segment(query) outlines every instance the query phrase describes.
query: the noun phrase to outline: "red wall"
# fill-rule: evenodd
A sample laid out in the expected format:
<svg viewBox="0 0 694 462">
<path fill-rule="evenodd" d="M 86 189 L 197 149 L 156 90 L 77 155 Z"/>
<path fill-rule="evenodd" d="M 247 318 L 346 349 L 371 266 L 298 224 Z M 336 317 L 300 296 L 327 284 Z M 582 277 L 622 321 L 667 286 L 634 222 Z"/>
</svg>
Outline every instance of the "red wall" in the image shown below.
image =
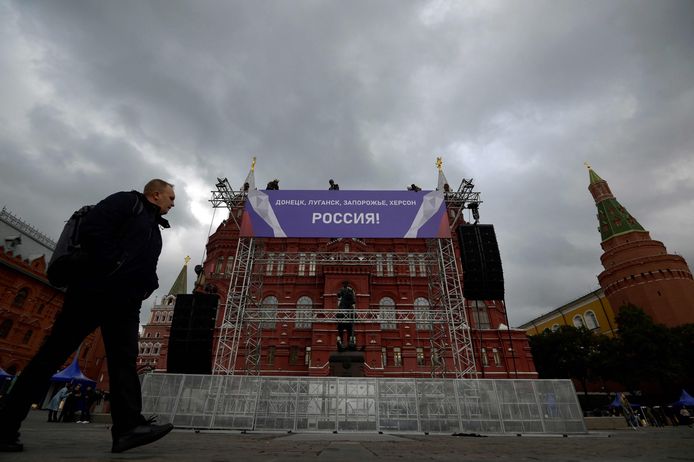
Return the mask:
<svg viewBox="0 0 694 462">
<path fill-rule="evenodd" d="M 422 239 L 286 239 L 255 239 L 269 253 L 358 252 L 384 253 L 383 276 L 377 274 L 373 265 L 363 266 L 317 265 L 315 275 L 309 275 L 308 260 L 302 277 L 297 264 L 285 263 L 282 274 L 278 276 L 276 266 L 270 276 L 264 272 L 261 297 L 276 296 L 280 307 L 295 307 L 301 296 L 311 297 L 314 312 L 336 309 L 337 293 L 346 279 L 357 294 L 357 310 L 368 308 L 378 311 L 380 298 L 388 297 L 394 300 L 397 309 L 412 309 L 414 301 L 417 297 L 429 298 L 428 279 L 420 273 L 417 263 L 415 277 L 410 276 L 408 266 L 394 266 L 392 276 L 387 275 L 386 253 L 427 253 L 426 241 Z M 297 328 L 293 322 L 278 321 L 273 329 L 263 329 L 262 334 L 262 354 L 259 373 L 263 375 L 309 375 L 324 376 L 329 374 L 328 357 L 336 348 L 336 323 L 315 323 L 309 328 Z M 364 347 L 366 368 L 363 375 L 385 377 L 429 377 L 432 371 L 430 341 L 431 331 L 417 329 L 415 324 L 396 324 L 394 329 L 381 329 L 380 324 L 354 324 L 358 348 Z M 472 326 L 471 335 L 479 378 L 537 378 L 526 334 L 520 330 L 497 329 L 500 324 L 508 325 L 503 301 L 487 301 L 490 329 L 478 329 L 470 311 L 467 316 Z M 238 226 L 230 219 L 218 228 L 208 241 L 205 268 L 206 281 L 214 285 L 224 302 L 229 283 L 227 265 L 232 263 L 238 239 Z M 235 368 L 240 373 L 244 373 L 245 355 L 242 338 Z M 394 348 L 401 348 L 402 364 L 394 365 Z M 424 349 L 424 364 L 417 364 L 417 347 Z M 446 358 L 449 375 L 454 377 L 451 354 Z M 310 365 L 305 365 L 306 347 L 311 347 Z M 270 363 L 268 356 L 271 346 L 275 348 L 274 360 Z M 223 308 L 219 308 L 217 327 L 223 320 Z M 386 347 L 386 365 L 382 366 L 382 347 Z M 292 346 L 297 350 L 295 361 L 291 362 Z M 481 358 L 483 348 L 487 357 L 486 365 Z M 223 264 L 220 269 L 217 262 L 221 259 Z"/>
</svg>

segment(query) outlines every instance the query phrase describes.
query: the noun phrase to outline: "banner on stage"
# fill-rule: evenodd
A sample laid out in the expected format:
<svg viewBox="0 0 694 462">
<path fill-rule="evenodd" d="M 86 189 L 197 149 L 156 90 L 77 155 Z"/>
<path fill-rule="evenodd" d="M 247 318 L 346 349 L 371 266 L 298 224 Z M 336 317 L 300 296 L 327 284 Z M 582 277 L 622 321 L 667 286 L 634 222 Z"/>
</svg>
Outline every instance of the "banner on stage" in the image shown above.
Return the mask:
<svg viewBox="0 0 694 462">
<path fill-rule="evenodd" d="M 284 190 L 254 190 L 248 193 L 241 229 L 241 237 L 338 238 L 444 238 L 451 237 L 443 194 L 438 191 L 348 191 Z"/>
</svg>

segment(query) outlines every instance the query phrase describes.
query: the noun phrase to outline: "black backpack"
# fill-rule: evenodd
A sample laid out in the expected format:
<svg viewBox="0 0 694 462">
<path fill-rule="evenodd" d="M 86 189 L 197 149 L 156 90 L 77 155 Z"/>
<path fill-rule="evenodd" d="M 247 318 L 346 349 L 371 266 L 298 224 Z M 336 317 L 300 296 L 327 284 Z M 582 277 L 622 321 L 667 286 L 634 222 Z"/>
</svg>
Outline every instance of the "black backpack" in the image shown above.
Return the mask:
<svg viewBox="0 0 694 462">
<path fill-rule="evenodd" d="M 49 281 L 53 286 L 61 288 L 66 287 L 78 277 L 81 270 L 84 271 L 84 264 L 87 258 L 86 251 L 82 248 L 80 238 L 80 226 L 86 216 L 96 205 L 85 205 L 73 213 L 66 223 L 57 242 L 55 250 L 52 255 L 47 267 L 46 273 Z M 132 211 L 134 216 L 139 215 L 143 210 L 143 204 L 136 195 Z"/>
</svg>

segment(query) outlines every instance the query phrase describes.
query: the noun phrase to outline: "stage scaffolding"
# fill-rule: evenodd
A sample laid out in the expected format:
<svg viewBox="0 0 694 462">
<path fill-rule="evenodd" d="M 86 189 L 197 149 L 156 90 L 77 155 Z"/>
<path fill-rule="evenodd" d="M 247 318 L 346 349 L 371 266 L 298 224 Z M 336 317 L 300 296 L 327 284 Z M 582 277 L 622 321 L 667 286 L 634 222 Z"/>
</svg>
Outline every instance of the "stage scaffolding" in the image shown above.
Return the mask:
<svg viewBox="0 0 694 462">
<path fill-rule="evenodd" d="M 441 239 L 429 239 L 426 253 L 390 253 L 388 265 L 409 267 L 414 261 L 427 267 L 430 307 L 426 311 L 410 309 L 395 310 L 395 316 L 385 320 L 380 310 L 357 308 L 354 324 L 369 324 L 387 322 L 394 324 L 409 323 L 427 323 L 431 325 L 432 377 L 472 378 L 477 376 L 471 336 L 464 303 L 459 265 L 451 238 Z M 263 251 L 258 239 L 239 237 L 223 311 L 223 320 L 218 331 L 218 340 L 213 363 L 213 374 L 234 375 L 239 348 L 244 347 L 245 354 L 245 375 L 257 375 L 261 356 L 261 326 L 263 322 L 284 321 L 296 321 L 299 314 L 296 307 L 267 307 L 262 305 L 262 286 L 265 269 L 280 264 L 287 265 L 300 262 L 306 255 L 298 253 L 269 254 Z M 452 233 L 463 218 L 463 211 L 472 203 L 476 208 L 481 202 L 471 180 L 463 179 L 457 191 L 446 192 L 445 197 Z M 311 252 L 311 265 L 370 266 L 376 268 L 382 255 L 369 252 Z M 210 201 L 213 207 L 229 209 L 229 218 L 240 228 L 235 211 L 244 206 L 246 194 L 243 190 L 234 190 L 226 179 L 219 179 Z M 313 323 L 336 323 L 336 310 L 332 309 L 311 310 L 311 318 L 301 320 Z M 445 356 L 452 357 L 453 370 L 447 370 Z"/>
<path fill-rule="evenodd" d="M 431 328 L 432 378 L 399 378 L 287 377 L 258 375 L 262 322 L 305 321 L 313 323 L 337 323 L 337 309 L 312 310 L 309 317 L 294 306 L 267 307 L 262 304 L 263 275 L 269 265 L 301 263 L 303 257 L 298 252 L 272 256 L 263 249 L 262 239 L 239 238 L 230 277 L 213 365 L 213 375 L 169 374 L 146 374 L 142 384 L 144 414 L 154 414 L 180 428 L 269 431 L 327 432 L 408 432 L 468 434 L 578 434 L 587 432 L 573 384 L 570 380 L 499 380 L 479 379 L 477 375 L 459 268 L 452 239 L 430 239 L 424 253 L 391 253 L 389 264 L 399 266 L 424 265 L 429 283 L 429 309 L 397 308 L 394 315 L 384 316 L 380 309 L 357 307 L 354 322 L 358 324 L 401 323 L 428 324 Z M 319 265 L 364 266 L 377 267 L 382 261 L 377 253 L 355 252 L 312 252 L 309 257 L 317 275 Z M 477 207 L 481 202 L 471 180 L 463 180 L 458 190 L 445 195 L 452 231 L 463 219 L 463 210 Z M 237 211 L 244 205 L 245 192 L 232 189 L 226 179 L 219 181 L 211 201 L 214 208 L 229 208 L 229 218 L 239 227 Z M 244 348 L 246 359 L 243 374 L 236 374 L 235 366 L 240 348 Z M 454 370 L 446 370 L 445 356 L 451 357 Z"/>
</svg>

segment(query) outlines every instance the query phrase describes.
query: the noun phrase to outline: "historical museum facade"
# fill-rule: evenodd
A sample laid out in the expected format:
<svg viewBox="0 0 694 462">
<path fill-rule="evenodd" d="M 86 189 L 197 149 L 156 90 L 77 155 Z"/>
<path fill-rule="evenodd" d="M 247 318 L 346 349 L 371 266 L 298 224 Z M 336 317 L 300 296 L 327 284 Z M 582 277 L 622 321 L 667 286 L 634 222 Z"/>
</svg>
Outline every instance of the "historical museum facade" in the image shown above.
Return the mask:
<svg viewBox="0 0 694 462">
<path fill-rule="evenodd" d="M 475 226 L 462 218 L 462 211 L 450 200 L 447 210 L 451 218 L 453 238 L 441 241 L 451 246 L 453 261 L 437 262 L 435 249 L 440 244 L 436 239 L 400 238 L 256 238 L 250 240 L 240 234 L 245 202 L 244 191 L 234 192 L 235 201 L 227 201 L 229 216 L 208 239 L 203 282 L 197 289 L 218 293 L 220 302 L 214 334 L 215 362 L 232 336 L 223 334 L 232 321 L 225 314 L 225 302 L 233 303 L 237 294 L 226 291 L 239 291 L 239 284 L 248 284 L 250 303 L 246 312 L 256 310 L 261 320 L 255 326 L 238 324 L 234 331 L 235 346 L 232 355 L 233 373 L 286 376 L 329 376 L 340 375 L 382 377 L 456 377 L 456 349 L 468 348 L 472 372 L 465 375 L 483 378 L 537 378 L 525 332 L 509 328 L 503 295 L 496 299 L 464 299 L 464 317 L 459 322 L 438 318 L 431 313 L 437 311 L 436 289 L 442 285 L 432 271 L 432 265 L 452 264 L 457 280 L 443 284 L 465 286 L 465 275 L 461 269 L 461 245 L 456 237 L 459 226 Z M 335 316 L 339 292 L 345 283 L 354 292 L 357 322 L 353 326 L 355 339 L 351 347 L 337 345 L 338 321 Z M 464 346 L 454 345 L 451 329 L 458 329 L 465 342 Z M 358 356 L 350 371 L 341 370 L 340 363 L 349 368 L 349 354 Z M 254 274 L 242 281 L 239 264 Z M 450 191 L 446 182 L 445 187 L 447 201 Z M 253 246 L 253 253 L 247 251 L 249 245 Z"/>
</svg>

